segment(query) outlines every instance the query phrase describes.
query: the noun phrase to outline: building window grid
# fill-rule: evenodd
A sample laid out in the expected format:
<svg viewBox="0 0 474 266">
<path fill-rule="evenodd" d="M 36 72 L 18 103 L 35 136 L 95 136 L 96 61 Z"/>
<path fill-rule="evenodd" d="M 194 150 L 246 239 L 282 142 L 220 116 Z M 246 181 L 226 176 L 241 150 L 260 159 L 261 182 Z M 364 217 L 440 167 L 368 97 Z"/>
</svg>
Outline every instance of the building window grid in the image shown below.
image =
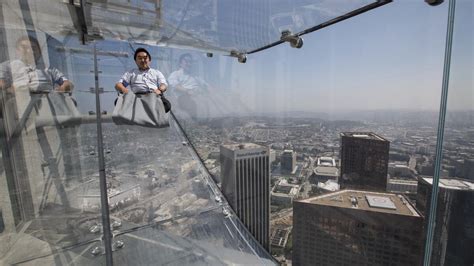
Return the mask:
<svg viewBox="0 0 474 266">
<path fill-rule="evenodd" d="M 256 186 L 255 185 L 255 166 L 254 164 L 255 158 L 250 158 L 250 173 L 249 177 L 250 181 L 250 195 L 251 193 L 250 203 L 251 207 L 250 212 L 250 226 L 252 229 L 252 235 L 256 236 L 255 235 L 257 228 L 255 213 L 256 205 L 257 201 L 255 191 Z"/>
<path fill-rule="evenodd" d="M 250 178 L 251 172 L 250 160 L 252 159 L 246 159 L 246 163 L 247 167 L 246 169 L 247 171 L 246 175 L 247 185 L 246 187 L 247 191 L 246 203 L 247 207 L 247 213 L 246 211 L 247 219 L 247 226 L 252 234 L 254 233 L 251 224 L 251 206 L 252 208 L 251 201 L 251 196 L 252 198 L 251 191 L 251 182 Z"/>
<path fill-rule="evenodd" d="M 246 180 L 246 184 L 247 182 L 246 188 L 247 192 L 246 203 L 247 227 L 248 227 L 250 232 L 253 234 L 251 223 L 251 206 L 252 208 L 251 201 L 251 185 L 250 174 L 251 168 L 250 163 L 250 159 L 246 159 L 246 176 L 245 174 Z"/>
<path fill-rule="evenodd" d="M 240 196 L 242 192 L 240 175 L 241 171 L 241 164 L 239 160 L 236 160 L 236 170 L 235 168 L 236 173 L 236 177 L 237 177 L 235 181 L 236 187 L 236 192 L 237 198 Z M 236 202 L 236 211 L 238 216 L 241 217 L 241 200 L 237 199 L 238 200 L 232 199 L 231 200 Z"/>
</svg>

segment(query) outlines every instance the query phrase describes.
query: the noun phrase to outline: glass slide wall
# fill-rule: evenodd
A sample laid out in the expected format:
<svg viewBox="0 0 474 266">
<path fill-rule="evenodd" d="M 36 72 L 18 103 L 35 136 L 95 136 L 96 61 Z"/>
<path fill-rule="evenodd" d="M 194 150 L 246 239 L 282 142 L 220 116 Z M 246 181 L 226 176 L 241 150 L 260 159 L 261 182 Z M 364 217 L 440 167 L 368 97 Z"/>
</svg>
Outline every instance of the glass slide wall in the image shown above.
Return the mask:
<svg viewBox="0 0 474 266">
<path fill-rule="evenodd" d="M 221 265 L 234 264 L 257 265 L 423 265 L 473 265 L 474 259 L 469 247 L 474 245 L 474 223 L 473 24 L 473 4 L 470 0 L 446 1 L 435 7 L 421 1 L 338 1 L 203 1 L 198 5 L 191 1 L 51 1 L 49 8 L 35 1 L 10 1 L 0 3 L 0 253 L 0 265 Z M 169 84 L 166 96 L 172 104 L 169 128 L 149 128 L 133 125 L 117 125 L 111 120 L 117 93 L 113 86 L 125 72 L 136 67 L 133 54 L 138 47 L 149 49 L 152 67 L 161 70 Z M 445 56 L 448 6 L 455 7 L 451 62 Z M 446 117 L 439 120 L 443 80 L 448 82 Z M 439 175 L 438 197 L 434 206 L 432 190 Z M 305 32 L 303 48 L 295 34 Z M 444 137 L 437 130 L 444 123 Z M 267 50 L 259 48 L 283 42 Z M 285 29 L 292 38 L 285 39 Z M 437 142 L 442 149 L 437 156 Z"/>
</svg>

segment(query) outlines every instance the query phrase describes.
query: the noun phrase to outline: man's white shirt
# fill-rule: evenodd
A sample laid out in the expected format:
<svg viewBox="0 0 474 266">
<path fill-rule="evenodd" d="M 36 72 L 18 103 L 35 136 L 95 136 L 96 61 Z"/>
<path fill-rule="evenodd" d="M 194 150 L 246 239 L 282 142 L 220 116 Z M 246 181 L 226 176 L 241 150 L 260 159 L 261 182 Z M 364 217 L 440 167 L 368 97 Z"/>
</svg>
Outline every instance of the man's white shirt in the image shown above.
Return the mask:
<svg viewBox="0 0 474 266">
<path fill-rule="evenodd" d="M 171 87 L 174 87 L 178 85 L 182 86 L 185 89 L 191 91 L 201 88 L 204 84 L 203 85 L 201 81 L 196 78 L 184 72 L 182 68 L 178 70 L 171 73 L 168 79 L 169 82 Z"/>
<path fill-rule="evenodd" d="M 159 71 L 150 67 L 149 69 L 143 71 L 138 69 L 134 69 L 125 73 L 118 82 L 122 83 L 125 87 L 130 86 L 131 90 L 135 93 L 151 92 L 159 88 L 160 84 L 167 84 L 166 80 L 163 74 Z"/>
<path fill-rule="evenodd" d="M 57 68 L 48 68 L 42 69 L 38 68 L 34 65 L 28 65 L 20 60 L 12 60 L 4 63 L 0 65 L 0 79 L 4 80 L 11 85 L 18 89 L 27 88 L 31 91 L 48 91 L 52 90 L 55 84 L 60 85 L 67 79 Z"/>
</svg>

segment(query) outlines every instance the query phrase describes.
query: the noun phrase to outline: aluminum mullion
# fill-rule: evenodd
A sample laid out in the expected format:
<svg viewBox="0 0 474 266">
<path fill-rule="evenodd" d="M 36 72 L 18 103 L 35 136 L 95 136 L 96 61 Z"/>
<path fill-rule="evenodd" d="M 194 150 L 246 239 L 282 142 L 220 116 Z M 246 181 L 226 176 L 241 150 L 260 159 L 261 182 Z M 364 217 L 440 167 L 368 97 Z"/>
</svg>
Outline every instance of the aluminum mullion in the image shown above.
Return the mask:
<svg viewBox="0 0 474 266">
<path fill-rule="evenodd" d="M 455 0 L 449 0 L 448 17 L 446 38 L 445 51 L 443 77 L 441 99 L 438 126 L 434 174 L 432 183 L 431 202 L 429 212 L 427 235 L 425 244 L 424 263 L 425 266 L 430 266 L 433 245 L 434 232 L 436 224 L 436 220 L 437 202 L 439 190 L 439 183 L 443 149 L 443 143 L 448 93 L 452 45 L 455 12 Z"/>
</svg>

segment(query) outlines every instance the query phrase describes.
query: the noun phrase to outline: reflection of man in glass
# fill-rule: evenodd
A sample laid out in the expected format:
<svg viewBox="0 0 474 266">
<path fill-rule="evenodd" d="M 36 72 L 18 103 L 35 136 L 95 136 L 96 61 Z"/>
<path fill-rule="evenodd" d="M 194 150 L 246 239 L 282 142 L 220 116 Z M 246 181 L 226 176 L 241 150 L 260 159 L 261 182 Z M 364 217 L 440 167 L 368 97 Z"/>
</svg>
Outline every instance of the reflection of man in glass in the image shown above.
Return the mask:
<svg viewBox="0 0 474 266">
<path fill-rule="evenodd" d="M 190 53 L 185 53 L 180 56 L 179 61 L 179 69 L 170 74 L 168 81 L 173 90 L 174 95 L 177 97 L 177 101 L 180 109 L 184 111 L 192 117 L 199 115 L 203 116 L 207 115 L 204 108 L 206 104 L 197 105 L 196 102 L 203 102 L 202 96 L 207 93 L 206 90 L 208 86 L 206 82 L 192 75 L 193 59 Z"/>
<path fill-rule="evenodd" d="M 181 55 L 179 59 L 179 69 L 175 71 L 169 76 L 169 80 L 170 86 L 173 86 L 173 88 L 178 95 L 184 95 L 182 94 L 193 95 L 199 93 L 199 89 L 205 88 L 208 85 L 200 79 L 199 79 L 192 75 L 192 68 L 193 60 L 191 54 L 187 53 Z"/>
<path fill-rule="evenodd" d="M 130 70 L 126 72 L 115 86 L 118 91 L 125 94 L 130 90 L 126 88 L 130 86 L 130 88 L 134 93 L 138 94 L 155 93 L 159 95 L 167 90 L 167 83 L 165 78 L 163 74 L 159 71 L 150 67 L 151 57 L 149 53 L 146 49 L 142 48 L 138 48 L 135 52 L 134 57 L 135 62 L 138 68 Z"/>
<path fill-rule="evenodd" d="M 23 36 L 18 39 L 16 43 L 16 54 L 18 59 L 3 63 L 0 67 L 0 89 L 8 89 L 10 93 L 19 90 L 27 90 L 32 93 L 48 92 L 55 89 L 59 92 L 70 92 L 73 87 L 72 83 L 68 81 L 66 77 L 58 69 L 50 67 L 45 67 L 42 59 L 40 46 L 37 40 L 30 36 Z"/>
</svg>

